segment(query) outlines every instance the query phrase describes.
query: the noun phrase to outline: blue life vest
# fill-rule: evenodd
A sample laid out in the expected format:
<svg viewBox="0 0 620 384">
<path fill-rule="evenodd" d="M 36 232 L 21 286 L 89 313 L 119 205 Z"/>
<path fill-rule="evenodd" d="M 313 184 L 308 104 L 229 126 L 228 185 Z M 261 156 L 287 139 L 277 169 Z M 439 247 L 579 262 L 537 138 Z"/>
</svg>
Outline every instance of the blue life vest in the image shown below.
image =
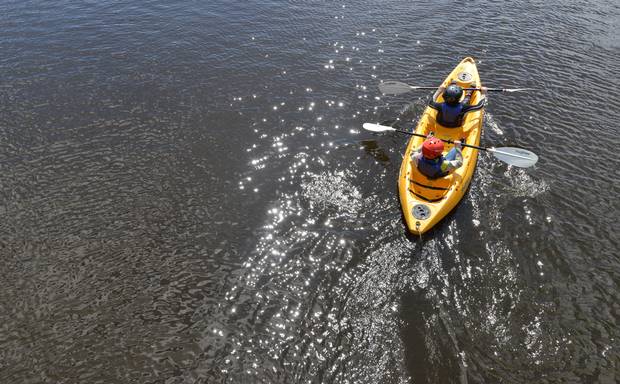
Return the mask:
<svg viewBox="0 0 620 384">
<path fill-rule="evenodd" d="M 442 104 L 440 112 L 438 114 L 437 119 L 440 124 L 446 127 L 450 127 L 452 128 L 460 126 L 462 123 L 462 118 L 463 104 L 459 103 L 455 105 L 451 105 L 444 102 Z"/>
<path fill-rule="evenodd" d="M 430 179 L 436 179 L 442 177 L 446 175 L 442 170 L 442 165 L 445 157 L 441 156 L 436 159 L 427 159 L 422 155 L 418 160 L 418 167 L 419 171 Z"/>
</svg>

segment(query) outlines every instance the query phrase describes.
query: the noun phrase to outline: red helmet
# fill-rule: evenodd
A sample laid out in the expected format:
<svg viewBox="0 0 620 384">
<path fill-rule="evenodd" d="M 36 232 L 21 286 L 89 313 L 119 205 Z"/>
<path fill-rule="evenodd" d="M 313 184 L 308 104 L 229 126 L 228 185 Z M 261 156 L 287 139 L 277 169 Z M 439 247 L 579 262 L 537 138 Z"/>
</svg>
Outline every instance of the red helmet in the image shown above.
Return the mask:
<svg viewBox="0 0 620 384">
<path fill-rule="evenodd" d="M 422 149 L 423 156 L 429 159 L 434 159 L 442 155 L 444 149 L 444 145 L 442 141 L 435 137 L 430 137 L 425 140 L 423 144 Z"/>
</svg>

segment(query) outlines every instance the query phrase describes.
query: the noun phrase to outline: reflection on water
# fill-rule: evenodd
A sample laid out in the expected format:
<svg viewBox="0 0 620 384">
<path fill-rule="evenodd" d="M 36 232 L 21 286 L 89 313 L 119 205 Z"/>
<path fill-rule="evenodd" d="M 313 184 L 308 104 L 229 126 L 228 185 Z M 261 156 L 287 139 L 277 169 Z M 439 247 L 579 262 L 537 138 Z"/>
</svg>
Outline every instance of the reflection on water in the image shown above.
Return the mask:
<svg viewBox="0 0 620 384">
<path fill-rule="evenodd" d="M 4 213 L 0 228 L 0 307 L 0 382 L 131 382 L 160 383 L 263 382 L 439 383 L 496 382 L 617 382 L 617 229 L 618 193 L 612 177 L 591 171 L 615 160 L 614 126 L 603 94 L 617 55 L 608 33 L 619 13 L 611 4 L 540 3 L 505 6 L 468 2 L 450 29 L 443 28 L 453 5 L 401 3 L 315 4 L 236 3 L 120 4 L 104 2 L 56 7 L 41 2 L 0 4 L 4 22 L 0 116 L 0 210 Z M 407 137 L 399 134 L 372 134 L 361 129 L 362 122 L 383 122 L 407 130 L 416 124 L 431 92 L 412 92 L 398 96 L 379 95 L 377 82 L 396 79 L 423 86 L 437 84 L 465 54 L 476 56 L 484 85 L 492 87 L 533 87 L 536 93 L 491 94 L 485 117 L 482 145 L 526 147 L 541 156 L 536 167 L 525 170 L 509 166 L 482 152 L 469 193 L 451 214 L 422 239 L 406 234 L 395 185 Z"/>
</svg>

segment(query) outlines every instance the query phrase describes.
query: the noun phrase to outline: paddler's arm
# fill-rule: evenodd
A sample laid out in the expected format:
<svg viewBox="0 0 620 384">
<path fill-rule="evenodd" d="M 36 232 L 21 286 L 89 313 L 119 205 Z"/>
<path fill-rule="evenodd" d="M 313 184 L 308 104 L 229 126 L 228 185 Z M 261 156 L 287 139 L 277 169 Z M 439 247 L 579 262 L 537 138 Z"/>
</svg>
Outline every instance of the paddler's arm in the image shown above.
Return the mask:
<svg viewBox="0 0 620 384">
<path fill-rule="evenodd" d="M 487 100 L 486 95 L 487 91 L 487 87 L 481 87 L 480 90 L 481 94 L 481 98 L 479 102 L 475 105 L 471 106 L 472 105 L 467 105 L 463 108 L 462 113 L 464 114 L 468 112 L 479 110 L 486 106 Z"/>
<path fill-rule="evenodd" d="M 443 172 L 449 173 L 462 166 L 463 162 L 463 157 L 461 149 L 461 141 L 454 141 L 455 146 L 454 147 L 456 151 L 456 155 L 454 160 L 444 160 L 441 166 Z"/>
<path fill-rule="evenodd" d="M 440 86 L 429 101 L 429 106 L 437 110 L 439 110 L 441 107 L 441 103 L 437 102 L 437 98 L 438 98 L 440 94 L 442 94 L 446 87 L 442 85 L 443 86 Z"/>
<path fill-rule="evenodd" d="M 443 93 L 446 88 L 444 85 L 441 85 L 436 91 L 433 96 L 432 99 L 432 100 L 436 102 L 439 95 Z"/>
<path fill-rule="evenodd" d="M 480 110 L 485 107 L 487 103 L 487 99 L 485 95 L 483 93 L 483 98 L 475 105 L 468 105 L 464 106 L 461 112 L 463 115 L 469 112 Z"/>
<path fill-rule="evenodd" d="M 413 151 L 411 153 L 411 159 L 414 163 L 416 167 L 417 167 L 421 154 L 422 147 L 421 145 Z"/>
<path fill-rule="evenodd" d="M 481 100 L 480 101 L 478 104 L 480 104 L 480 102 L 485 102 L 485 106 L 486 105 L 487 99 L 487 87 L 481 86 L 480 89 Z"/>
</svg>

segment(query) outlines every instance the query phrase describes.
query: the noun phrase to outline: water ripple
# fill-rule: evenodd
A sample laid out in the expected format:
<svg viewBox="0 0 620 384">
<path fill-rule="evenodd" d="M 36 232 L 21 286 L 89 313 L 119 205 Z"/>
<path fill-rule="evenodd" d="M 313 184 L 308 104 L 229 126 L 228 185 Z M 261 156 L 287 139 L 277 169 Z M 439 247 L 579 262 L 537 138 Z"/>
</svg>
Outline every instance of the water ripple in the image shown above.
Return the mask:
<svg viewBox="0 0 620 384">
<path fill-rule="evenodd" d="M 616 382 L 617 374 L 618 209 L 615 165 L 619 130 L 612 113 L 620 107 L 607 91 L 614 83 L 619 41 L 614 33 L 620 13 L 614 2 L 513 2 L 508 6 L 474 0 L 460 6 L 457 18 L 452 3 L 359 2 L 354 4 L 190 2 L 168 3 L 152 0 L 140 3 L 107 1 L 92 3 L 3 2 L 0 6 L 0 23 L 3 27 L 0 96 L 0 212 L 1 293 L 0 298 L 0 382 L 146 382 L 187 383 L 236 382 L 447 382 Z M 435 85 L 465 55 L 475 56 L 485 86 L 496 87 L 532 87 L 536 92 L 490 95 L 481 142 L 486 146 L 522 146 L 540 155 L 539 164 L 526 170 L 511 167 L 482 152 L 470 190 L 454 212 L 423 238 L 406 235 L 395 184 L 407 137 L 362 131 L 363 121 L 396 121 L 404 129 L 416 124 L 431 92 L 414 92 L 397 96 L 380 95 L 376 85 L 382 80 L 403 80 L 415 85 Z"/>
</svg>

